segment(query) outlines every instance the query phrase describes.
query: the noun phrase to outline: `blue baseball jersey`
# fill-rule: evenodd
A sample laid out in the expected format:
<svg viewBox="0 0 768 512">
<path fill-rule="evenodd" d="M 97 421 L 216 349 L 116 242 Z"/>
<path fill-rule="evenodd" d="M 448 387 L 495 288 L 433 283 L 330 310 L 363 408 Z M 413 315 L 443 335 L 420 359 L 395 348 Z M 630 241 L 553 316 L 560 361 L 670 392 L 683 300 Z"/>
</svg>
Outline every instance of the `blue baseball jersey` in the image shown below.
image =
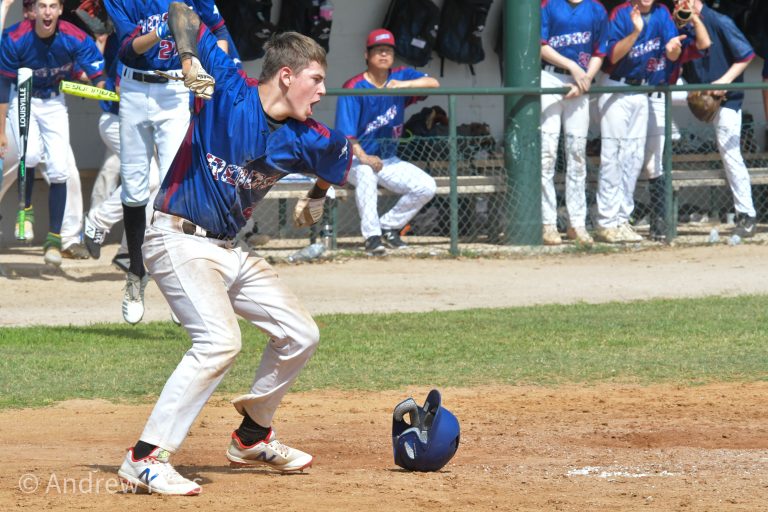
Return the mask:
<svg viewBox="0 0 768 512">
<path fill-rule="evenodd" d="M 130 67 L 141 70 L 165 70 L 180 69 L 181 65 L 174 40 L 170 35 L 141 55 L 136 54 L 132 48 L 132 42 L 135 38 L 153 31 L 163 22 L 168 20 L 168 8 L 172 0 L 104 0 L 105 7 L 114 24 L 120 43 L 120 57 L 124 64 Z M 223 38 L 225 33 L 224 22 L 212 0 L 184 0 L 184 3 L 192 7 L 202 20 L 210 29 L 221 33 Z"/>
<path fill-rule="evenodd" d="M 563 56 L 579 64 L 582 69 L 587 70 L 591 57 L 605 57 L 608 30 L 608 17 L 605 8 L 596 0 L 585 0 L 578 4 L 572 4 L 566 0 L 541 0 L 541 44 L 549 46 Z"/>
<path fill-rule="evenodd" d="M 377 156 L 383 159 L 395 156 L 398 139 L 403 131 L 405 108 L 425 97 L 389 96 L 339 96 L 337 104 L 335 128 L 351 139 L 358 141 L 367 154 Z M 399 67 L 390 70 L 388 81 L 393 79 L 406 81 L 421 78 L 428 75 L 408 67 Z M 343 88 L 362 89 L 376 89 L 375 85 L 366 80 L 363 72 L 343 83 Z"/>
<path fill-rule="evenodd" d="M 631 19 L 632 3 L 628 1 L 617 6 L 611 11 L 607 47 L 607 54 L 609 58 L 605 59 L 603 70 L 612 77 L 647 81 L 656 73 L 662 73 L 657 76 L 664 76 L 667 60 L 665 56 L 665 46 L 670 39 L 678 35 L 678 30 L 666 5 L 656 3 L 651 7 L 651 11 L 643 16 L 644 25 L 642 30 L 631 49 L 619 62 L 612 64 L 611 58 L 617 43 L 631 34 L 634 30 L 634 25 Z"/>
<path fill-rule="evenodd" d="M 695 37 L 695 30 L 692 23 L 689 23 L 678 29 L 679 35 L 686 35 L 685 39 L 681 40 L 681 53 L 679 58 L 675 61 L 670 61 L 664 53 L 665 65 L 662 69 L 655 71 L 649 76 L 648 81 L 649 85 L 663 85 L 670 84 L 674 85 L 679 77 L 682 70 L 682 65 L 695 59 L 700 58 L 706 54 L 707 50 L 702 51 L 697 48 Z"/>
<path fill-rule="evenodd" d="M 118 78 L 122 69 L 122 65 L 119 60 L 117 54 L 118 54 L 119 42 L 114 31 L 107 39 L 104 52 L 106 75 L 105 89 L 113 91 L 117 91 L 117 86 Z M 115 114 L 119 114 L 119 102 L 115 101 L 99 101 L 99 105 L 104 112 L 109 112 Z"/>
<path fill-rule="evenodd" d="M 709 34 L 712 44 L 706 57 L 684 64 L 683 77 L 690 83 L 709 83 L 722 77 L 734 63 L 751 61 L 755 56 L 754 51 L 744 35 L 737 27 L 731 18 L 715 11 L 704 5 L 701 12 L 701 18 Z M 729 91 L 722 106 L 736 110 L 740 110 L 744 96 L 744 91 Z M 743 82 L 743 74 L 734 80 L 734 82 Z"/>
<path fill-rule="evenodd" d="M 304 122 L 290 119 L 283 123 L 271 122 L 262 108 L 257 81 L 247 77 L 217 45 L 216 40 L 205 27 L 201 27 L 198 43 L 201 64 L 216 78 L 214 97 L 208 101 L 197 99 L 188 131 L 162 184 L 154 205 L 157 210 L 185 218 L 215 234 L 233 238 L 250 217 L 254 205 L 260 201 L 277 181 L 293 172 L 315 175 L 330 183 L 341 185 L 345 184 L 352 158 L 349 142 L 344 135 L 311 119 Z"/>
<path fill-rule="evenodd" d="M 104 75 L 104 60 L 92 39 L 83 31 L 72 24 L 62 20 L 58 20 L 58 25 L 53 37 L 44 41 L 35 34 L 34 21 L 25 20 L 14 25 L 7 30 L 0 45 L 0 78 L 7 82 L 15 83 L 18 68 L 26 67 L 33 69 L 32 97 L 47 98 L 58 93 L 59 83 L 63 80 L 69 80 L 76 68 L 83 70 L 91 81 L 96 81 Z M 8 97 L 0 98 L 0 102 L 8 102 Z"/>
</svg>

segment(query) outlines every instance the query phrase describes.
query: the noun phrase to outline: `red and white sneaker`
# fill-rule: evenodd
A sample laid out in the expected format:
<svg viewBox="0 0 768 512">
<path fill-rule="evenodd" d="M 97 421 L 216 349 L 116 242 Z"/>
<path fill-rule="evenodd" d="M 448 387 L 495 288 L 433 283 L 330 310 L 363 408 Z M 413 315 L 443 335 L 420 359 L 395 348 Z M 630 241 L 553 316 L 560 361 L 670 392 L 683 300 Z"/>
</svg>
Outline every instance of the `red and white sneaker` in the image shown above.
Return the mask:
<svg viewBox="0 0 768 512">
<path fill-rule="evenodd" d="M 129 449 L 118 472 L 119 477 L 127 484 L 145 489 L 149 492 L 168 495 L 181 495 L 194 496 L 200 494 L 201 488 L 198 484 L 181 476 L 168 461 L 171 453 L 157 446 L 147 457 L 136 460 L 133 456 L 133 448 Z"/>
<path fill-rule="evenodd" d="M 232 432 L 232 439 L 226 454 L 232 467 L 238 467 L 260 465 L 266 465 L 282 472 L 289 472 L 302 471 L 312 466 L 313 457 L 306 453 L 283 444 L 277 440 L 274 431 L 270 430 L 269 435 L 263 440 L 249 446 L 243 444 L 236 432 Z"/>
</svg>

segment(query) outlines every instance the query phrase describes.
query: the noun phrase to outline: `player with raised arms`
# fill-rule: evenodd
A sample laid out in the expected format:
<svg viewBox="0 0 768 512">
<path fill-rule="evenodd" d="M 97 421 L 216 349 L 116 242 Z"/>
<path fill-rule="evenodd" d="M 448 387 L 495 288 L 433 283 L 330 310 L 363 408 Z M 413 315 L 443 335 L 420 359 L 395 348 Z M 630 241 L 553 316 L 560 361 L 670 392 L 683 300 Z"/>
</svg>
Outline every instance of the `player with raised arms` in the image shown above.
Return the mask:
<svg viewBox="0 0 768 512">
<path fill-rule="evenodd" d="M 241 425 L 234 431 L 226 456 L 235 465 L 265 464 L 281 471 L 299 471 L 311 466 L 313 456 L 280 443 L 271 427 L 274 413 L 288 389 L 315 350 L 319 341 L 319 328 L 293 293 L 287 289 L 267 262 L 234 246 L 234 238 L 251 214 L 252 208 L 280 178 L 293 171 L 317 175 L 318 181 L 296 207 L 293 220 L 300 226 L 319 221 L 328 185 L 345 183 L 352 156 L 346 137 L 309 118 L 313 107 L 325 93 L 325 51 L 310 38 L 293 32 L 280 33 L 267 44 L 260 81 L 247 78 L 217 45 L 214 37 L 186 5 L 174 2 L 169 9 L 169 24 L 181 57 L 184 81 L 198 97 L 188 131 L 156 198 L 152 223 L 146 233 L 143 252 L 147 267 L 169 304 L 191 337 L 192 345 L 166 383 L 136 445 L 128 450 L 118 474 L 126 482 L 163 494 L 198 495 L 201 486 L 179 475 L 168 461 L 170 454 L 178 450 L 200 411 L 234 361 L 241 347 L 238 314 L 267 334 L 269 338 L 250 391 L 232 402 L 243 417 Z"/>
</svg>

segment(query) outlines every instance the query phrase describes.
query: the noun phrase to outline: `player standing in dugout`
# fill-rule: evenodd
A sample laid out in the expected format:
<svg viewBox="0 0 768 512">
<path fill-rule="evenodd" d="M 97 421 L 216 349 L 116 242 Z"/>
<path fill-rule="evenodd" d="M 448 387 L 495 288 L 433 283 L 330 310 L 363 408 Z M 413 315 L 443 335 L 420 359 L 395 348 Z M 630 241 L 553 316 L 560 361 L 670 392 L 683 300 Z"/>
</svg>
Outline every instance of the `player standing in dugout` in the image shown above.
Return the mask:
<svg viewBox="0 0 768 512">
<path fill-rule="evenodd" d="M 16 99 L 15 82 L 19 68 L 32 68 L 33 74 L 26 165 L 28 174 L 32 173 L 35 166 L 44 159 L 46 163 L 46 174 L 50 186 L 48 202 L 49 212 L 49 231 L 44 244 L 44 262 L 56 266 L 61 265 L 62 249 L 61 232 L 67 198 L 69 135 L 69 118 L 64 96 L 59 92 L 59 82 L 72 77 L 75 63 L 97 87 L 104 87 L 104 61 L 94 42 L 86 33 L 70 23 L 59 19 L 63 9 L 62 0 L 37 0 L 35 6 L 35 19 L 23 21 L 9 28 L 0 45 L 0 120 L 9 116 L 14 137 L 18 137 L 18 103 Z M 3 121 L 0 125 L 0 156 L 4 156 L 8 148 L 8 135 L 5 130 L 7 126 Z M 31 203 L 31 187 L 27 187 L 28 191 L 24 206 L 29 208 Z"/>
</svg>

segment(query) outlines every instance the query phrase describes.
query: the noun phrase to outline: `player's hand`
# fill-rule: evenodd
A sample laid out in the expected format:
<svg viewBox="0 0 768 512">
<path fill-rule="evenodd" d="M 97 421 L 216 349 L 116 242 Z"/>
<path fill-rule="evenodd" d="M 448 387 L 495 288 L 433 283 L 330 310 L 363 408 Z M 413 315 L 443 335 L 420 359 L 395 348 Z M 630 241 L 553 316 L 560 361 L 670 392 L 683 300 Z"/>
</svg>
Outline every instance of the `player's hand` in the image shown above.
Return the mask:
<svg viewBox="0 0 768 512">
<path fill-rule="evenodd" d="M 362 164 L 370 166 L 373 170 L 373 171 L 377 173 L 381 171 L 383 167 L 383 163 L 379 157 L 374 155 L 368 155 L 360 160 Z"/>
<path fill-rule="evenodd" d="M 635 33 L 639 34 L 643 30 L 644 26 L 643 18 L 638 6 L 635 5 L 632 10 L 630 14 L 630 18 L 634 26 Z"/>
<path fill-rule="evenodd" d="M 386 83 L 385 88 L 388 88 L 395 89 L 408 87 L 404 81 L 393 79 L 391 79 Z"/>
<path fill-rule="evenodd" d="M 578 85 L 574 83 L 575 84 L 567 84 L 570 89 L 570 91 L 566 94 L 564 98 L 566 99 L 570 99 L 581 95 L 582 91 Z"/>
<path fill-rule="evenodd" d="M 167 21 L 163 21 L 155 28 L 155 33 L 159 40 L 167 39 L 171 37 L 171 33 Z"/>
<path fill-rule="evenodd" d="M 95 84 L 94 85 L 99 88 L 102 89 L 104 89 L 106 84 L 106 81 L 105 80 L 101 80 Z"/>
<path fill-rule="evenodd" d="M 4 158 L 8 148 L 8 142 L 7 135 L 4 133 L 0 133 L 0 158 Z"/>
<path fill-rule="evenodd" d="M 303 227 L 307 227 L 315 224 L 321 219 L 324 208 L 325 197 L 317 198 L 302 197 L 297 203 L 293 215 L 294 226 L 298 228 Z"/>
<path fill-rule="evenodd" d="M 215 80 L 212 76 L 207 73 L 196 56 L 189 59 L 185 59 L 182 63 L 182 73 L 184 77 L 184 84 L 198 97 L 206 100 L 211 99 L 214 92 Z"/>
<path fill-rule="evenodd" d="M 577 64 L 570 71 L 574 79 L 575 85 L 579 90 L 579 93 L 572 96 L 570 94 L 566 97 L 571 97 L 576 96 L 580 94 L 588 92 L 591 86 L 592 80 L 582 68 Z"/>
<path fill-rule="evenodd" d="M 679 58 L 682 51 L 682 41 L 688 37 L 684 34 L 682 34 L 677 36 L 670 39 L 666 45 L 665 48 L 667 55 L 671 60 L 675 61 Z"/>
</svg>

